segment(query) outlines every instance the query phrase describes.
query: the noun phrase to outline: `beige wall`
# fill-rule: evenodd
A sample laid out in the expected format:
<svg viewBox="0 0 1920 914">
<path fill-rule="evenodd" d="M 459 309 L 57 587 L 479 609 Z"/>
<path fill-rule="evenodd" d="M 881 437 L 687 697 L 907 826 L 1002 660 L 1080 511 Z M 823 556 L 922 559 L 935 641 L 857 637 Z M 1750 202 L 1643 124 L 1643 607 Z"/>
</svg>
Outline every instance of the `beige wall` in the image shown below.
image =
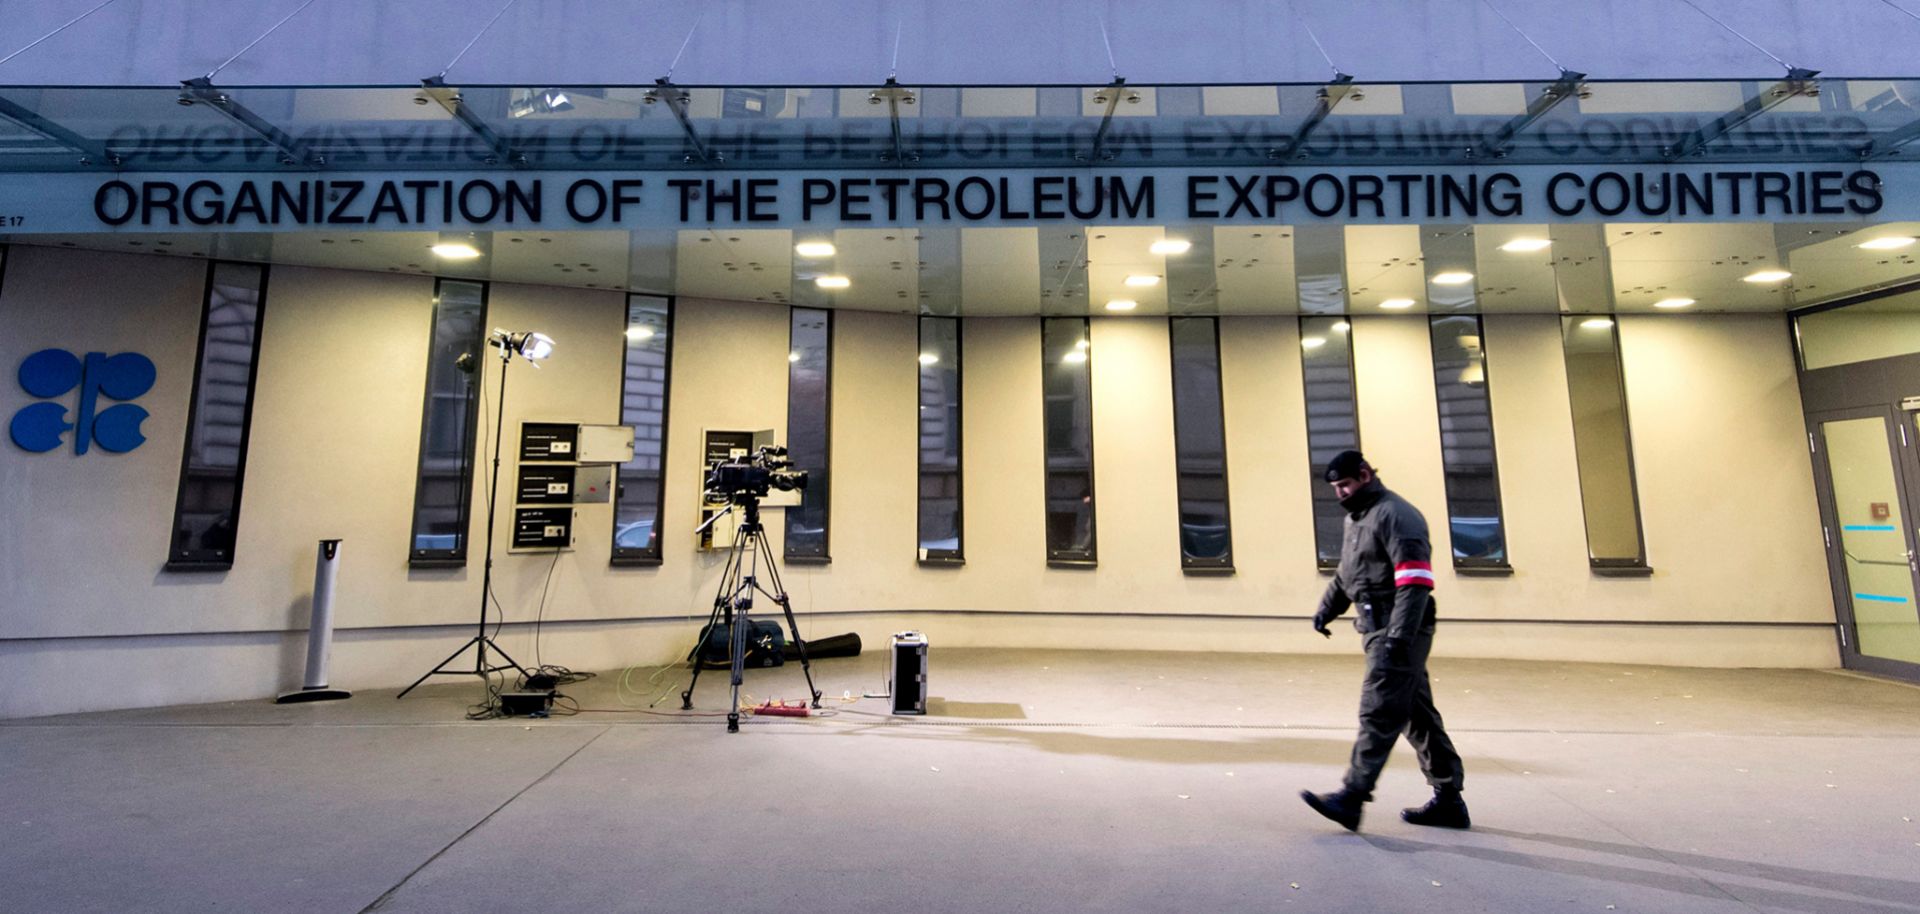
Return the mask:
<svg viewBox="0 0 1920 914">
<path fill-rule="evenodd" d="M 0 298 L 0 363 L 46 346 L 148 353 L 160 366 L 146 446 L 128 455 L 31 454 L 0 447 L 0 538 L 0 716 L 134 704 L 265 696 L 297 683 L 315 539 L 344 537 L 333 680 L 349 689 L 404 685 L 465 639 L 477 613 L 486 463 L 480 463 L 468 568 L 411 572 L 406 563 L 433 283 L 427 278 L 283 267 L 272 270 L 236 567 L 222 574 L 160 572 L 174 499 L 205 265 L 199 261 L 14 247 Z M 835 319 L 831 565 L 781 568 L 807 638 L 853 630 L 874 643 L 891 631 L 919 627 L 940 645 L 1350 652 L 1353 640 L 1313 638 L 1304 621 L 1327 580 L 1314 568 L 1297 328 L 1292 317 L 1224 318 L 1222 355 L 1236 575 L 1191 577 L 1179 569 L 1168 343 L 1164 319 L 1095 319 L 1092 334 L 1100 567 L 1048 569 L 1043 541 L 1039 321 L 1029 318 L 969 318 L 963 326 L 966 566 L 924 568 L 914 561 L 917 321 L 910 315 L 840 312 Z M 1628 317 L 1620 327 L 1653 577 L 1609 580 L 1590 574 L 1557 317 L 1489 316 L 1486 335 L 1504 504 L 1515 574 L 1504 578 L 1461 577 L 1439 562 L 1442 615 L 1467 622 L 1447 627 L 1438 650 L 1458 655 L 1707 664 L 1824 666 L 1836 663 L 1830 629 L 1777 624 L 1833 622 L 1787 335 L 1778 317 Z M 680 299 L 675 321 L 662 566 L 609 567 L 610 506 L 581 505 L 577 550 L 559 556 L 496 554 L 496 587 L 507 617 L 500 643 L 524 663 L 536 662 L 530 632 L 550 566 L 539 660 L 605 670 L 682 655 L 710 607 L 720 557 L 693 549 L 702 428 L 772 428 L 785 439 L 788 309 L 779 306 Z M 497 284 L 491 290 L 489 325 L 548 331 L 560 348 L 541 369 L 514 363 L 506 411 L 509 446 L 521 419 L 616 422 L 624 299 L 615 293 Z M 1422 318 L 1361 316 L 1353 322 L 1362 430 L 1386 481 L 1427 511 L 1445 556 L 1445 510 L 1426 324 Z M 27 398 L 9 383 L 0 405 L 10 416 Z M 495 395 L 498 363 L 489 360 L 486 391 Z M 777 552 L 782 517 L 767 513 Z M 1675 627 L 1607 625 L 1649 619 Z"/>
</svg>

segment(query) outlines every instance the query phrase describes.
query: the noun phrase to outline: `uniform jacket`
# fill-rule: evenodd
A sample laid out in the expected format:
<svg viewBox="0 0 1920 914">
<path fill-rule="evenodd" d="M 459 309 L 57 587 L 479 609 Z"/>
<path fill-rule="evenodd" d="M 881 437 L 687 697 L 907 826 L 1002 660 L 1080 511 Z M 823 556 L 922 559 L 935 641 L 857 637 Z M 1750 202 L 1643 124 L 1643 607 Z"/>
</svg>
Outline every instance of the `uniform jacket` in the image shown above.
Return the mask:
<svg viewBox="0 0 1920 914">
<path fill-rule="evenodd" d="M 1434 585 L 1428 527 L 1420 511 L 1375 479 L 1342 503 L 1350 511 L 1344 523 L 1343 547 L 1338 568 L 1323 597 L 1315 616 L 1323 623 L 1343 614 L 1352 604 L 1360 605 L 1355 625 L 1362 634 L 1383 629 L 1391 639 L 1408 639 L 1433 621 L 1431 592 Z"/>
</svg>

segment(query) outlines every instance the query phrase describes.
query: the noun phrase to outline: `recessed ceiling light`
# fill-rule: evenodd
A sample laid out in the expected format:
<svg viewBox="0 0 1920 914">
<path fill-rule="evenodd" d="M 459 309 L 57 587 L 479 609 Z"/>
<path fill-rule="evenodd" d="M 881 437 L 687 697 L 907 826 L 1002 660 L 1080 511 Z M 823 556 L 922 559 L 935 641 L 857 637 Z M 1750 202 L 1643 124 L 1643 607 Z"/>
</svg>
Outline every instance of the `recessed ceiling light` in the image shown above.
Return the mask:
<svg viewBox="0 0 1920 914">
<path fill-rule="evenodd" d="M 1336 332 L 1345 332 L 1350 329 L 1350 324 L 1346 321 L 1337 321 L 1332 325 L 1332 329 Z"/>
<path fill-rule="evenodd" d="M 1088 357 L 1086 351 L 1082 349 L 1075 349 L 1064 354 L 1063 358 L 1063 362 L 1074 364 L 1086 362 Z"/>
<path fill-rule="evenodd" d="M 478 249 L 469 244 L 457 242 L 451 243 L 442 243 L 431 245 L 430 250 L 439 257 L 450 259 L 470 259 L 480 257 L 481 253 Z"/>
<path fill-rule="evenodd" d="M 1613 320 L 1606 318 L 1591 318 L 1581 322 L 1580 326 L 1589 329 L 1604 329 L 1612 327 L 1615 324 Z"/>
<path fill-rule="evenodd" d="M 1547 239 L 1535 238 L 1517 238 L 1499 246 L 1499 250 L 1516 253 L 1533 252 L 1545 249 L 1550 246 L 1551 241 Z"/>
<path fill-rule="evenodd" d="M 1325 345 L 1327 341 L 1324 337 L 1306 337 L 1301 340 L 1302 348 L 1311 349 L 1318 348 Z"/>
<path fill-rule="evenodd" d="M 1773 269 L 1758 271 L 1744 277 L 1743 281 L 1751 283 L 1765 283 L 1778 282 L 1789 278 L 1794 274 L 1784 270 Z"/>
<path fill-rule="evenodd" d="M 1408 298 L 1394 298 L 1382 301 L 1379 306 L 1384 309 L 1389 309 L 1396 310 L 1409 308 L 1415 304 L 1415 300 Z"/>
<path fill-rule="evenodd" d="M 1134 310 L 1137 306 L 1137 301 L 1126 299 L 1116 299 L 1108 302 L 1104 307 L 1110 311 L 1129 311 Z"/>
<path fill-rule="evenodd" d="M 628 329 L 624 334 L 628 339 L 636 341 L 641 341 L 649 339 L 654 336 L 654 332 L 651 328 L 643 326 L 637 326 Z"/>
<path fill-rule="evenodd" d="M 921 365 L 933 365 L 939 362 L 939 355 L 932 353 L 922 353 L 918 356 L 918 360 Z"/>
<path fill-rule="evenodd" d="M 1157 285 L 1160 281 L 1160 277 L 1156 275 L 1135 274 L 1127 276 L 1124 281 L 1127 286 L 1144 287 Z"/>
<path fill-rule="evenodd" d="M 836 252 L 835 246 L 828 242 L 802 242 L 795 245 L 795 251 L 799 256 L 807 258 L 821 258 L 833 256 Z"/>
<path fill-rule="evenodd" d="M 1906 247 L 1915 243 L 1916 239 L 1912 237 L 1902 236 L 1888 236 L 1874 239 L 1858 244 L 1858 248 L 1870 250 L 1892 250 Z"/>
<path fill-rule="evenodd" d="M 789 363 L 797 363 L 801 357 L 799 353 L 795 352 L 789 352 Z"/>
<path fill-rule="evenodd" d="M 1076 341 L 1076 348 L 1079 350 L 1084 351 L 1090 348 L 1090 341 L 1083 338 Z"/>
<path fill-rule="evenodd" d="M 1446 271 L 1434 274 L 1431 278 L 1431 282 L 1442 285 L 1456 285 L 1468 283 L 1474 278 L 1472 273 L 1463 271 Z"/>
<path fill-rule="evenodd" d="M 844 276 L 836 275 L 819 276 L 814 280 L 817 286 L 824 289 L 844 289 L 850 287 L 850 279 Z"/>
<path fill-rule="evenodd" d="M 1150 247 L 1150 253 L 1165 255 L 1176 255 L 1185 253 L 1191 248 L 1192 244 L 1189 240 L 1168 238 L 1153 242 Z"/>
<path fill-rule="evenodd" d="M 1694 299 L 1682 297 L 1675 297 L 1659 300 L 1654 303 L 1654 308 L 1673 309 L 1688 307 L 1696 303 Z"/>
</svg>

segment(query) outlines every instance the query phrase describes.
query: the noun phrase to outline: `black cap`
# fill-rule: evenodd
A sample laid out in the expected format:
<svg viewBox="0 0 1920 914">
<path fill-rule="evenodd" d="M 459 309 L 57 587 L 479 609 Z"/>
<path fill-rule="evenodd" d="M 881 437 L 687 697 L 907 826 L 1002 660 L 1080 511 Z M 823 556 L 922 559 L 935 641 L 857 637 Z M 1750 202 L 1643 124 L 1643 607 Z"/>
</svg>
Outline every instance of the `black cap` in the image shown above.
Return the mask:
<svg viewBox="0 0 1920 914">
<path fill-rule="evenodd" d="M 1325 468 L 1324 477 L 1327 482 L 1333 482 L 1343 479 L 1357 479 L 1362 468 L 1370 468 L 1362 454 L 1356 450 L 1344 450 L 1331 459 Z"/>
</svg>

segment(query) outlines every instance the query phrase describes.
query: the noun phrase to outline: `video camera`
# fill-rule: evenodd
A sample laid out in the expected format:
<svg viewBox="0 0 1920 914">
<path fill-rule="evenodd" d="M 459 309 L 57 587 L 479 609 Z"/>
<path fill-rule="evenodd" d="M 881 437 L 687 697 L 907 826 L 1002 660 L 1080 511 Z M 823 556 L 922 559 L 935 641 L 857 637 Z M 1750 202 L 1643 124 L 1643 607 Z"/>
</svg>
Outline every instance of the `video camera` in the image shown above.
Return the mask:
<svg viewBox="0 0 1920 914">
<path fill-rule="evenodd" d="M 738 502 L 766 497 L 771 490 L 789 491 L 806 490 L 808 481 L 808 472 L 794 469 L 784 446 L 766 445 L 753 451 L 715 459 L 709 465 L 705 481 L 705 493 L 708 500 Z"/>
</svg>

